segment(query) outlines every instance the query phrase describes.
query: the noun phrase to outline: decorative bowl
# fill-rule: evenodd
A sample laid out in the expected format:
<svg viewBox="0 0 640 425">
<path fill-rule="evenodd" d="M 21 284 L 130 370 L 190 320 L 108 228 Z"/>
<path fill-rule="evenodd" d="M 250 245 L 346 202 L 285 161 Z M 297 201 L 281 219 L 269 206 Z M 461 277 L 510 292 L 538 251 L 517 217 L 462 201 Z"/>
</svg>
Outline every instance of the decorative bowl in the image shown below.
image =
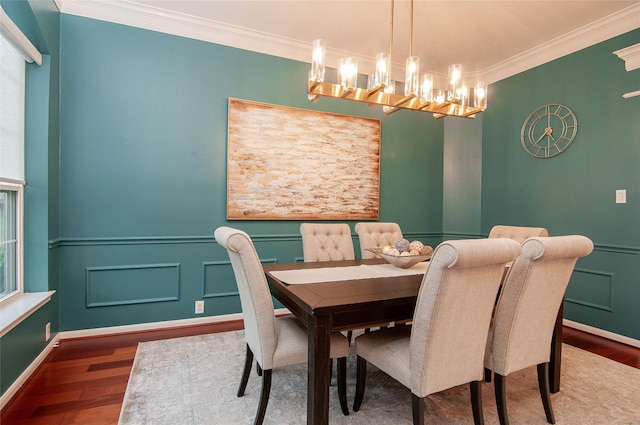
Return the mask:
<svg viewBox="0 0 640 425">
<path fill-rule="evenodd" d="M 406 269 L 411 267 L 420 262 L 425 261 L 430 259 L 432 255 L 431 254 L 423 255 L 409 255 L 403 256 L 391 255 L 383 253 L 381 248 L 368 248 L 366 250 L 375 254 L 379 256 L 384 259 L 391 264 L 397 267 Z"/>
</svg>

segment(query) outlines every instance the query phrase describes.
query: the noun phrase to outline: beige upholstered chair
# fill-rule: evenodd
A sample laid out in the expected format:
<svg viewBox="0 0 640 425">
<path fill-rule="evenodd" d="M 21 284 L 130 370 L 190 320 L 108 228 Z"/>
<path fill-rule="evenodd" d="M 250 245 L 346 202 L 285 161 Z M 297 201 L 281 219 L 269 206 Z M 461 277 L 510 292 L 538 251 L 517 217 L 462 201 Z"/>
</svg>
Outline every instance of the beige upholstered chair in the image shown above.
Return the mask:
<svg viewBox="0 0 640 425">
<path fill-rule="evenodd" d="M 505 266 L 520 254 L 520 245 L 511 239 L 480 239 L 442 242 L 436 249 L 421 285 L 413 318 L 413 325 L 382 329 L 355 338 L 355 350 L 357 354 L 357 369 L 356 392 L 353 409 L 358 411 L 363 400 L 367 362 L 371 363 L 410 389 L 412 394 L 413 424 L 424 424 L 424 397 L 463 384 L 470 383 L 472 408 L 475 424 L 483 424 L 480 382 L 483 376 L 483 363 L 488 331 L 496 297 Z"/>
<path fill-rule="evenodd" d="M 491 230 L 488 236 L 490 238 L 507 238 L 512 239 L 519 243 L 523 242 L 530 237 L 544 237 L 549 236 L 547 229 L 540 227 L 525 227 L 519 226 L 495 225 Z"/>
<path fill-rule="evenodd" d="M 366 249 L 382 247 L 388 244 L 391 245 L 397 241 L 404 238 L 400 227 L 397 223 L 387 222 L 360 222 L 355 224 L 355 231 L 358 235 L 359 239 L 362 259 L 367 259 L 376 258 L 375 254 L 366 250 Z"/>
<path fill-rule="evenodd" d="M 272 368 L 308 362 L 308 331 L 294 316 L 276 318 L 272 299 L 261 263 L 250 238 L 245 232 L 227 227 L 220 227 L 215 230 L 215 240 L 227 250 L 237 282 L 244 320 L 246 345 L 246 357 L 243 374 L 237 395 L 240 397 L 244 395 L 254 357 L 262 371 L 262 389 L 258 408 L 254 424 L 258 425 L 263 422 L 270 392 Z M 348 415 L 346 396 L 346 359 L 349 349 L 347 339 L 336 331 L 331 338 L 331 358 L 338 358 L 338 392 L 343 414 Z"/>
<path fill-rule="evenodd" d="M 302 237 L 304 262 L 351 260 L 355 259 L 352 237 L 349 225 L 345 223 L 302 223 L 300 227 L 300 232 Z"/>
<path fill-rule="evenodd" d="M 505 384 L 506 376 L 514 372 L 537 364 L 539 389 L 548 423 L 555 423 L 550 397 L 548 369 L 552 336 L 558 312 L 566 289 L 578 258 L 588 255 L 593 250 L 593 243 L 587 237 L 574 235 L 572 236 L 542 237 L 528 238 L 522 245 L 522 253 L 513 263 L 502 289 L 490 330 L 485 357 L 485 367 L 494 371 L 496 401 L 501 425 L 508 425 Z"/>
<path fill-rule="evenodd" d="M 300 232 L 302 237 L 303 249 L 303 258 L 305 262 L 335 261 L 356 259 L 349 225 L 345 223 L 302 223 L 300 227 Z M 347 338 L 350 345 L 353 333 L 350 329 L 347 333 Z"/>
</svg>

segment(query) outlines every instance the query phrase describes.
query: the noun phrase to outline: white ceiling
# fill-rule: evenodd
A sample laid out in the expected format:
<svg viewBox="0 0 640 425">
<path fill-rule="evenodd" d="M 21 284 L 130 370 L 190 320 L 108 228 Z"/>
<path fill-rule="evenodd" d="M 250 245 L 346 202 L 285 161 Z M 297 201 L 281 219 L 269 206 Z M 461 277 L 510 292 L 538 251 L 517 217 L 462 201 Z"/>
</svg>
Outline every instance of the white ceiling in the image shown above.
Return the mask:
<svg viewBox="0 0 640 425">
<path fill-rule="evenodd" d="M 309 62 L 312 41 L 317 38 L 325 38 L 328 48 L 326 65 L 335 67 L 339 57 L 354 56 L 359 58 L 361 73 L 371 72 L 376 53 L 389 50 L 391 15 L 391 0 L 233 0 L 56 0 L 62 12 L 79 15 L 141 27 Z M 421 58 L 421 68 L 442 77 L 450 63 L 461 63 L 464 72 L 492 82 L 620 34 L 640 27 L 640 1 L 554 1 L 414 0 L 413 53 Z M 393 47 L 394 77 L 400 79 L 405 59 L 409 54 L 411 0 L 395 0 Z"/>
</svg>

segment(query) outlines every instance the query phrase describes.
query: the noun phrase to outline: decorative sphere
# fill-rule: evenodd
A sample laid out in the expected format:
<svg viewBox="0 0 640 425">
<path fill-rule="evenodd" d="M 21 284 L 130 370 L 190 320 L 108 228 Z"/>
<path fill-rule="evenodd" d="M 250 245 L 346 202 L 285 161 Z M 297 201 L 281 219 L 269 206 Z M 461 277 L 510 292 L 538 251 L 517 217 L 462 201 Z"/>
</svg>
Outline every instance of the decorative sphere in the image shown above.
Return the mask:
<svg viewBox="0 0 640 425">
<path fill-rule="evenodd" d="M 409 251 L 410 247 L 410 243 L 409 241 L 405 239 L 401 239 L 401 240 L 396 241 L 394 246 L 398 251 L 402 253 L 402 252 Z"/>
<path fill-rule="evenodd" d="M 394 248 L 392 248 L 388 253 L 389 255 L 398 256 L 400 255 L 400 251 L 398 249 Z"/>
<path fill-rule="evenodd" d="M 382 249 L 382 253 L 387 254 L 391 253 L 390 252 L 393 248 L 393 246 L 389 245 L 385 245 Z"/>
<path fill-rule="evenodd" d="M 427 245 L 425 245 L 420 251 L 422 255 L 432 255 L 434 251 L 432 247 Z"/>
<path fill-rule="evenodd" d="M 422 242 L 417 240 L 410 242 L 410 249 L 414 249 L 420 251 L 423 247 L 424 246 Z"/>
</svg>

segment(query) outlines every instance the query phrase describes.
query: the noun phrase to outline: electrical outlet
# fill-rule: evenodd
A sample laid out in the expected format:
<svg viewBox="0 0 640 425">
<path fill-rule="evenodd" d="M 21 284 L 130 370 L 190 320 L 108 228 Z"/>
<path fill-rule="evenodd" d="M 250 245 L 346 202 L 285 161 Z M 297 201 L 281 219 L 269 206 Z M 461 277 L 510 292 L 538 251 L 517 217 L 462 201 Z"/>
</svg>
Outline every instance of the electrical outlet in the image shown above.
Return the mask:
<svg viewBox="0 0 640 425">
<path fill-rule="evenodd" d="M 45 327 L 45 341 L 49 341 L 50 339 L 50 322 L 48 322 Z"/>
<path fill-rule="evenodd" d="M 616 190 L 616 203 L 626 203 L 626 190 Z"/>
<path fill-rule="evenodd" d="M 195 314 L 203 314 L 204 312 L 204 301 L 202 300 L 198 301 L 195 301 Z"/>
</svg>

